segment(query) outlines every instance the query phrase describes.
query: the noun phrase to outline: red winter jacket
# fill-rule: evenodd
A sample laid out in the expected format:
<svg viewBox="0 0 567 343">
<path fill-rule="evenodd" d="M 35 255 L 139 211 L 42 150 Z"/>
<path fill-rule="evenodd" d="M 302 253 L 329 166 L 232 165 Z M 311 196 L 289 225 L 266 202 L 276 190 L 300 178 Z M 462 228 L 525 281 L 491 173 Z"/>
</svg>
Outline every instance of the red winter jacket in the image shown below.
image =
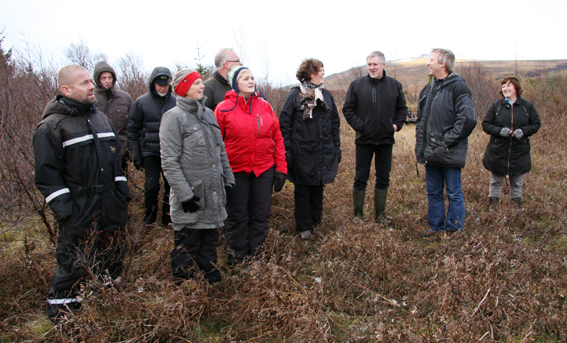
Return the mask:
<svg viewBox="0 0 567 343">
<path fill-rule="evenodd" d="M 287 175 L 287 164 L 285 158 L 285 150 L 278 120 L 269 103 L 260 98 L 257 92 L 247 99 L 238 95 L 232 90 L 226 93 L 224 101 L 218 104 L 214 112 L 218 122 L 225 144 L 227 154 L 233 173 L 244 172 L 248 174 L 253 173 L 258 176 L 276 164 L 276 170 Z"/>
</svg>

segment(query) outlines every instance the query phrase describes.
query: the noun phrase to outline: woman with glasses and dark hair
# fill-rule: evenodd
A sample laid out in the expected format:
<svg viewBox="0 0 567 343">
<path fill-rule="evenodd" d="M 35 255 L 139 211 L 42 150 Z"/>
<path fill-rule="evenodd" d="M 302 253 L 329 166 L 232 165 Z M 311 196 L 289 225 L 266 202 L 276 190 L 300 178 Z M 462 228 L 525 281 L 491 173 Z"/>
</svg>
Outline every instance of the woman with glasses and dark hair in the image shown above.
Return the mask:
<svg viewBox="0 0 567 343">
<path fill-rule="evenodd" d="M 324 184 L 332 183 L 337 173 L 341 155 L 339 131 L 340 121 L 334 100 L 330 92 L 323 88 L 324 67 L 322 62 L 316 59 L 305 59 L 295 74 L 301 85 L 291 88 L 280 115 L 280 124 L 286 152 L 286 157 L 288 164 L 288 178 L 294 185 L 296 231 L 300 233 L 301 239 L 308 240 L 312 237 L 311 229 L 322 221 L 323 196 Z"/>
<path fill-rule="evenodd" d="M 522 90 L 519 80 L 515 77 L 505 77 L 500 81 L 501 87 L 497 92 L 502 98 L 491 105 L 486 114 L 482 123 L 483 130 L 491 136 L 483 160 L 484 167 L 491 172 L 489 191 L 489 204 L 491 208 L 498 204 L 501 197 L 501 192 L 504 179 L 508 176 L 510 183 L 510 196 L 513 202 L 519 207 L 521 206 L 523 179 L 524 175 L 531 170 L 530 144 L 529 137 L 537 132 L 541 126 L 540 117 L 533 104 L 525 99 L 521 98 Z"/>
<path fill-rule="evenodd" d="M 235 187 L 229 192 L 227 208 L 228 216 L 225 227 L 225 237 L 227 245 L 227 262 L 230 266 L 241 261 L 247 256 L 255 256 L 259 253 L 265 242 L 271 208 L 272 188 L 277 192 L 281 191 L 286 179 L 287 167 L 284 147 L 278 120 L 269 103 L 261 98 L 257 90 L 253 74 L 247 67 L 233 66 L 227 74 L 227 79 L 233 90 L 226 93 L 225 100 L 216 107 L 215 113 L 224 141 L 230 165 L 235 177 Z"/>
</svg>

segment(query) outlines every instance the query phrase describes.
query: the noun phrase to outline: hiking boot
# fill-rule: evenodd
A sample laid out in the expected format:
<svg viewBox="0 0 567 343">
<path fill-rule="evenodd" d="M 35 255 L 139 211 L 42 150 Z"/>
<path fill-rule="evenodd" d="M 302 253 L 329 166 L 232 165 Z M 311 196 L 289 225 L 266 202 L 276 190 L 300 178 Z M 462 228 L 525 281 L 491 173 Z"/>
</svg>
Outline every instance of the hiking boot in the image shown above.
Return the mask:
<svg viewBox="0 0 567 343">
<path fill-rule="evenodd" d="M 511 199 L 516 206 L 517 208 L 521 208 L 521 198 L 513 198 Z"/>
<path fill-rule="evenodd" d="M 302 240 L 307 241 L 305 240 L 310 240 L 312 238 L 312 234 L 311 231 L 302 231 L 300 234 Z"/>
<path fill-rule="evenodd" d="M 424 238 L 430 238 L 437 234 L 439 232 L 432 229 L 430 229 L 425 233 L 424 233 L 420 235 Z"/>
<path fill-rule="evenodd" d="M 356 218 L 363 219 L 363 210 L 365 194 L 365 190 L 361 191 L 359 191 L 353 190 L 353 199 L 354 217 Z"/>
</svg>

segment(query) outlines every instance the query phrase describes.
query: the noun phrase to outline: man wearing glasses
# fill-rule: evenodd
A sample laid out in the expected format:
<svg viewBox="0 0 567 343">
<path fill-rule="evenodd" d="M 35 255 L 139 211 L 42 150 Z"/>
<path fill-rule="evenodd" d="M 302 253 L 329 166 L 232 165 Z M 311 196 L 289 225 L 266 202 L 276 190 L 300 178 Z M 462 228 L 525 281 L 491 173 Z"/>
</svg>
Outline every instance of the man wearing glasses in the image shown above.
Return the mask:
<svg viewBox="0 0 567 343">
<path fill-rule="evenodd" d="M 225 94 L 232 89 L 226 78 L 229 70 L 234 66 L 241 66 L 242 64 L 236 52 L 230 48 L 226 48 L 220 50 L 215 57 L 215 65 L 217 69 L 214 73 L 212 78 L 208 79 L 204 84 L 205 86 L 204 95 L 206 96 L 205 105 L 207 107 L 214 111 L 217 105 L 224 100 Z"/>
</svg>

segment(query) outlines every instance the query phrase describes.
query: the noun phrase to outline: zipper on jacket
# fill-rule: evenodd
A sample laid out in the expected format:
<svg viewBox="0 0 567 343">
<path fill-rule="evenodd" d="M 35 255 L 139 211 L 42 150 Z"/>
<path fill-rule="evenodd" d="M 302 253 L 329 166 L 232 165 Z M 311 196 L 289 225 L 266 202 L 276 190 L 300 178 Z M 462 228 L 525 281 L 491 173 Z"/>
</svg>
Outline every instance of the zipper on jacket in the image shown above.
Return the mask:
<svg viewBox="0 0 567 343">
<path fill-rule="evenodd" d="M 258 131 L 258 136 L 262 135 L 261 134 L 261 119 L 258 113 L 257 115 Z"/>
<path fill-rule="evenodd" d="M 514 104 L 511 104 L 511 130 L 509 138 L 509 142 L 508 161 L 508 168 L 507 170 L 509 176 L 510 172 L 511 162 L 511 157 L 512 143 L 513 139 L 511 136 L 511 134 L 513 131 L 514 126 L 513 109 Z"/>
<path fill-rule="evenodd" d="M 373 102 L 373 106 L 376 107 L 377 97 L 377 93 L 376 88 L 373 87 L 372 90 L 372 96 Z"/>
</svg>

